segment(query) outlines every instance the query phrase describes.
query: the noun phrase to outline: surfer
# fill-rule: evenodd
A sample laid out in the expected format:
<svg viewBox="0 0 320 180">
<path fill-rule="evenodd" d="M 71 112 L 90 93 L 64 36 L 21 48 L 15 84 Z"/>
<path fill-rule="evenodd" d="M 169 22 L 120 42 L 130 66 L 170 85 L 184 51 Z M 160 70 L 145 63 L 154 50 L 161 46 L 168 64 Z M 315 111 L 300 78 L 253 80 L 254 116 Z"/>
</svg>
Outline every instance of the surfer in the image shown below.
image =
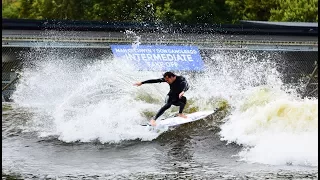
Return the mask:
<svg viewBox="0 0 320 180">
<path fill-rule="evenodd" d="M 179 111 L 178 116 L 183 118 L 187 118 L 188 117 L 183 114 L 183 110 L 186 104 L 187 100 L 188 99 L 184 96 L 183 96 L 185 92 L 189 89 L 189 86 L 186 80 L 183 76 L 178 76 L 171 72 L 167 72 L 163 74 L 163 78 L 157 79 L 152 79 L 141 82 L 138 82 L 133 85 L 137 86 L 141 86 L 142 84 L 155 83 L 167 82 L 168 83 L 170 87 L 170 91 L 167 95 L 165 103 L 166 103 L 157 113 L 154 118 L 150 120 L 150 124 L 155 127 L 157 118 L 161 116 L 165 111 L 171 107 L 171 105 L 179 106 Z"/>
</svg>

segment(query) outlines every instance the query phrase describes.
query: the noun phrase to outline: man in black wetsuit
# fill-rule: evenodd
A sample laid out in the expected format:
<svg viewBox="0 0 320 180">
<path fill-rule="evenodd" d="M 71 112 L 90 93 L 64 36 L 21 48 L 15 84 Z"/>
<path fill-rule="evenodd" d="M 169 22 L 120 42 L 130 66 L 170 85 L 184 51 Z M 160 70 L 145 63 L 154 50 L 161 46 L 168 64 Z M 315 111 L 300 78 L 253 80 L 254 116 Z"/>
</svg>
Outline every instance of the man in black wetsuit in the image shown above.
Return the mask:
<svg viewBox="0 0 320 180">
<path fill-rule="evenodd" d="M 157 125 L 156 124 L 156 119 L 164 113 L 167 109 L 171 107 L 171 105 L 179 106 L 179 112 L 178 117 L 188 118 L 182 113 L 187 101 L 186 97 L 183 96 L 185 92 L 189 89 L 189 86 L 186 80 L 183 76 L 177 76 L 173 73 L 171 72 L 167 72 L 163 74 L 163 78 L 147 80 L 142 82 L 138 82 L 133 85 L 137 86 L 141 86 L 143 84 L 152 83 L 156 83 L 167 82 L 170 86 L 170 90 L 167 96 L 166 100 L 166 104 L 161 108 L 153 119 L 151 119 L 150 124 L 153 126 Z"/>
</svg>

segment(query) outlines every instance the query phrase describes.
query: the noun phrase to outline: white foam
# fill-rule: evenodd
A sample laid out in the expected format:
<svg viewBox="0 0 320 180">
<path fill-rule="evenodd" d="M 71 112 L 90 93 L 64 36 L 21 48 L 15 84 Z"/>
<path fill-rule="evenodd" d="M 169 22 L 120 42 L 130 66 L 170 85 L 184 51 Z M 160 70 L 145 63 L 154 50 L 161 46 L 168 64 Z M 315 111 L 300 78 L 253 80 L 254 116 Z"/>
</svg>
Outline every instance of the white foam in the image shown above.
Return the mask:
<svg viewBox="0 0 320 180">
<path fill-rule="evenodd" d="M 30 129 L 39 131 L 40 136 L 57 135 L 60 140 L 68 142 L 75 141 L 86 142 L 96 140 L 105 143 L 136 139 L 148 140 L 155 139 L 158 135 L 139 125 L 148 121 L 140 114 L 145 110 L 156 112 L 160 108 L 169 89 L 168 84 L 149 84 L 138 87 L 131 86 L 134 82 L 161 77 L 161 72 L 141 72 L 134 70 L 130 64 L 121 62 L 108 57 L 103 57 L 86 64 L 86 60 L 55 52 L 44 55 L 40 51 L 29 53 L 38 61 L 32 62 L 36 65 L 25 69 L 12 99 L 19 105 L 33 108 L 35 110 Z M 216 98 L 226 99 L 235 109 L 222 127 L 221 135 L 223 140 L 244 145 L 249 149 L 242 151 L 239 155 L 244 161 L 271 164 L 283 164 L 287 163 L 315 165 L 317 161 L 317 136 L 318 132 L 317 105 L 317 100 L 300 100 L 280 90 L 283 86 L 275 67 L 269 56 L 259 59 L 255 54 L 240 52 L 214 52 L 205 64 L 206 68 L 204 72 L 197 74 L 191 74 L 181 73 L 188 78 L 190 89 L 185 94 L 188 99 L 196 99 L 195 105 L 200 107 L 200 110 L 211 110 L 216 107 L 206 107 L 206 104 Z M 135 99 L 138 93 L 147 94 L 159 100 L 161 103 L 149 103 Z"/>
<path fill-rule="evenodd" d="M 158 135 L 139 125 L 145 123 L 146 119 L 141 116 L 141 111 L 145 109 L 155 110 L 155 105 L 135 100 L 135 95 L 139 90 L 148 93 L 154 93 L 160 90 L 162 86 L 137 88 L 133 86 L 133 83 L 146 77 L 144 72 L 138 73 L 132 70 L 130 65 L 106 59 L 88 65 L 80 68 L 70 66 L 75 59 L 57 57 L 51 55 L 42 61 L 37 63 L 37 68 L 26 68 L 13 96 L 14 101 L 21 106 L 29 107 L 37 109 L 37 114 L 43 114 L 34 116 L 33 121 L 33 125 L 32 129 L 36 129 L 40 132 L 40 136 L 53 135 L 58 135 L 59 139 L 66 142 L 77 141 L 81 141 L 86 142 L 94 140 L 99 140 L 102 142 L 118 142 L 124 140 L 140 139 L 145 140 L 152 140 Z M 166 92 L 166 88 L 162 88 Z M 59 60 L 52 60 L 62 58 Z"/>
<path fill-rule="evenodd" d="M 221 127 L 221 132 L 222 140 L 226 140 L 229 142 L 235 142 L 246 147 L 239 155 L 241 159 L 246 161 L 277 165 L 289 164 L 298 165 L 306 165 L 317 166 L 318 160 L 318 104 L 317 100 L 306 99 L 302 100 L 291 96 L 278 90 L 273 89 L 266 91 L 259 88 L 252 92 L 251 96 L 242 103 L 232 115 L 228 117 L 228 121 Z M 255 95 L 260 93 L 260 97 Z"/>
</svg>

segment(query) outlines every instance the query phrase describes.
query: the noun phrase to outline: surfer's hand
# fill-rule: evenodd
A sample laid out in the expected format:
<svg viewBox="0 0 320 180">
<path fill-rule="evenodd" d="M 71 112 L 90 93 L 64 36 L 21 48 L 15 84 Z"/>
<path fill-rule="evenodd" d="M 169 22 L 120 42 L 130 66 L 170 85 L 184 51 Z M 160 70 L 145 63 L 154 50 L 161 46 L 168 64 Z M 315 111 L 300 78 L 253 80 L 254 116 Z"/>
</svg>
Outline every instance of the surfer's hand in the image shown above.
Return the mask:
<svg viewBox="0 0 320 180">
<path fill-rule="evenodd" d="M 153 118 L 151 121 L 150 119 L 150 123 L 152 126 L 156 126 L 156 122 Z"/>
<path fill-rule="evenodd" d="M 133 84 L 135 86 L 141 86 L 142 84 L 142 82 L 138 82 Z"/>
<path fill-rule="evenodd" d="M 182 91 L 179 95 L 179 99 L 184 95 L 184 91 Z"/>
</svg>

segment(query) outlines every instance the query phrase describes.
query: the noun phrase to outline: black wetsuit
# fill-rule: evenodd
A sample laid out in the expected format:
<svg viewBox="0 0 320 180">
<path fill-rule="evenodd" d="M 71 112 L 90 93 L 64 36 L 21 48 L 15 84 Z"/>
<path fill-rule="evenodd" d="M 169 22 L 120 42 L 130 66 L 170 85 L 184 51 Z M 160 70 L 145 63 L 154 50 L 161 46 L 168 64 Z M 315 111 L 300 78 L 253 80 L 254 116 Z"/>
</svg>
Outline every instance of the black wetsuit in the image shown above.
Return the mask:
<svg viewBox="0 0 320 180">
<path fill-rule="evenodd" d="M 154 118 L 155 120 L 164 113 L 167 109 L 171 107 L 171 105 L 179 106 L 179 113 L 182 113 L 187 101 L 186 97 L 182 96 L 183 97 L 179 98 L 179 94 L 183 91 L 186 92 L 189 88 L 189 86 L 186 80 L 183 76 L 176 76 L 176 80 L 171 84 L 169 84 L 170 86 L 170 90 L 168 94 L 167 93 L 166 103 L 158 112 Z M 153 79 L 141 82 L 143 83 L 141 84 L 153 83 L 157 83 L 166 82 L 164 78 L 159 78 L 161 79 Z"/>
</svg>

